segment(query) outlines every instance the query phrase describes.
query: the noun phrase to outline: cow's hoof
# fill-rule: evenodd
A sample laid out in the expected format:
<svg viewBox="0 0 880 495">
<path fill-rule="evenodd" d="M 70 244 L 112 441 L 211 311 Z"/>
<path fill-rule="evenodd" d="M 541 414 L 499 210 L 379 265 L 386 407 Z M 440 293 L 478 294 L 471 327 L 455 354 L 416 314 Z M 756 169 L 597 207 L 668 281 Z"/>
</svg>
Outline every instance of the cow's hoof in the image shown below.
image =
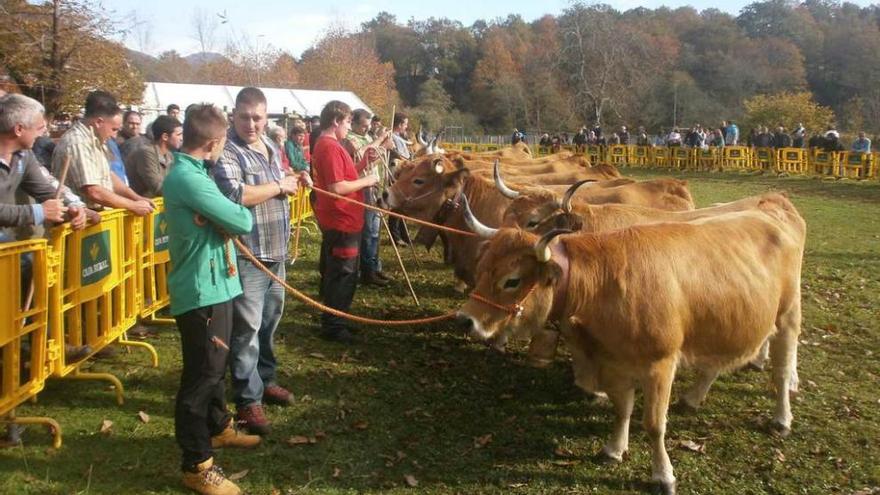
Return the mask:
<svg viewBox="0 0 880 495">
<path fill-rule="evenodd" d="M 791 428 L 780 423 L 774 420 L 770 424 L 771 431 L 773 435 L 783 438 L 790 436 L 791 432 Z"/>
<path fill-rule="evenodd" d="M 743 368 L 747 371 L 764 371 L 765 367 L 765 365 L 763 364 L 759 364 L 754 362 L 750 362 Z"/>
<path fill-rule="evenodd" d="M 673 406 L 672 408 L 675 413 L 686 415 L 698 413 L 698 407 L 692 405 L 683 399 L 679 399 Z"/>
<path fill-rule="evenodd" d="M 670 482 L 655 482 L 652 489 L 652 493 L 659 495 L 676 495 L 676 481 Z"/>
<path fill-rule="evenodd" d="M 618 464 L 622 463 L 626 454 L 626 450 L 622 453 L 614 453 L 610 452 L 607 448 L 603 447 L 603 449 L 598 453 L 596 457 L 598 462 L 604 464 Z"/>
</svg>

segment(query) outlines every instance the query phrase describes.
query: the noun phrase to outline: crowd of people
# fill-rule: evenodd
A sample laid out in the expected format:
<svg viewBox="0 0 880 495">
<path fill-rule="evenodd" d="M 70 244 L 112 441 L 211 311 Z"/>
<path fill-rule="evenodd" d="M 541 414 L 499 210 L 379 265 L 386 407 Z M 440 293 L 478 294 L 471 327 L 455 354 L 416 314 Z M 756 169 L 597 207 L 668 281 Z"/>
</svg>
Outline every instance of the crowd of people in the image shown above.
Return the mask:
<svg viewBox="0 0 880 495">
<path fill-rule="evenodd" d="M 102 209 L 121 208 L 141 217 L 155 211 L 158 196 L 164 199 L 172 270 L 169 274 L 170 310 L 180 331 L 183 367 L 175 405 L 175 435 L 182 452 L 183 485 L 203 494 L 241 493 L 213 462 L 213 449 L 225 447 L 253 448 L 273 429 L 263 404 L 290 405 L 294 395 L 279 382 L 274 344 L 285 301 L 284 281 L 291 231 L 289 198 L 303 187 L 314 187 L 337 196 L 312 193 L 311 200 L 322 235 L 319 268 L 321 277 L 320 296 L 326 306 L 348 312 L 360 279 L 368 285 L 385 286 L 391 280 L 382 270 L 379 253 L 380 214 L 339 197 L 374 205 L 386 185 L 396 159 L 411 157 L 407 116 L 397 113 L 390 129 L 384 127 L 381 118 L 336 100 L 327 103 L 319 116 L 272 127 L 267 116 L 267 99 L 259 88 L 247 87 L 238 92 L 231 116 L 211 104 L 193 104 L 184 111 L 172 104 L 143 131 L 143 116 L 135 110 L 123 111 L 112 94 L 98 90 L 87 95 L 84 115 L 69 122 L 58 142 L 48 137 L 43 105 L 19 94 L 0 95 L 0 243 L 46 234 L 41 228 L 67 222 L 76 230 L 100 222 Z M 357 334 L 341 317 L 323 313 L 320 337 L 348 345 L 358 341 Z M 65 348 L 67 362 L 74 363 L 91 354 L 91 348 Z M 230 369 L 234 412 L 226 410 L 225 370 Z M 398 242 L 408 242 L 404 226 L 399 221 L 393 231 Z M 29 267 L 23 266 L 23 279 L 30 279 Z M 238 239 L 247 251 L 240 250 L 232 240 Z"/>
<path fill-rule="evenodd" d="M 758 148 L 814 148 L 826 151 L 847 151 L 840 139 L 840 133 L 832 127 L 820 133 L 809 134 L 806 128 L 799 122 L 791 132 L 782 123 L 771 132 L 767 126 L 754 127 L 743 140 L 738 125 L 733 121 L 722 121 L 718 127 L 705 127 L 700 124 L 695 124 L 689 128 L 673 127 L 669 132 L 661 128 L 657 134 L 649 135 L 644 127 L 638 127 L 637 131 L 632 135 L 624 125 L 609 134 L 603 131 L 600 125 L 596 125 L 591 128 L 584 126 L 570 137 L 568 133 L 555 134 L 543 133 L 538 143 L 541 147 L 547 147 L 554 151 L 559 151 L 563 145 L 573 145 L 578 152 L 583 152 L 589 145 L 626 145 L 680 147 L 703 149 L 742 145 Z M 862 130 L 848 149 L 854 152 L 871 153 L 871 141 Z M 515 129 L 513 142 L 524 140 L 524 133 Z"/>
</svg>

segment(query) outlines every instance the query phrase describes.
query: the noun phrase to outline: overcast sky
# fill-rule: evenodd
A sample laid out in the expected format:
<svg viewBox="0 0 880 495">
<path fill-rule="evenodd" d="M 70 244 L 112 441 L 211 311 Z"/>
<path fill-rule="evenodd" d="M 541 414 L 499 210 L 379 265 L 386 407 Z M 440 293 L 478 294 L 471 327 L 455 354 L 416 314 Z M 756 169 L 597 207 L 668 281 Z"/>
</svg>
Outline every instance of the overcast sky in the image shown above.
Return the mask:
<svg viewBox="0 0 880 495">
<path fill-rule="evenodd" d="M 141 27 L 125 39 L 124 43 L 131 48 L 155 55 L 163 51 L 173 49 L 184 55 L 200 51 L 193 35 L 191 20 L 196 9 L 215 14 L 225 14 L 229 21 L 218 28 L 218 41 L 215 51 L 222 52 L 227 37 L 244 33 L 253 43 L 262 46 L 269 44 L 298 56 L 313 44 L 330 25 L 339 24 L 355 29 L 382 11 L 391 12 L 401 23 L 413 18 L 420 20 L 432 17 L 445 17 L 470 25 L 477 19 L 489 20 L 506 17 L 509 13 L 517 13 L 529 22 L 546 14 L 558 15 L 570 4 L 570 0 L 446 0 L 431 2 L 388 0 L 380 2 L 372 0 L 336 0 L 324 3 L 281 0 L 231 1 L 227 0 L 191 1 L 154 0 L 143 2 L 132 2 L 128 0 L 103 0 L 104 7 L 122 24 L 130 23 L 133 18 L 141 20 Z M 618 0 L 607 2 L 620 11 L 640 6 L 655 8 L 662 5 L 673 7 L 691 5 L 697 9 L 718 8 L 735 15 L 750 1 L 733 0 L 721 3 L 706 0 L 679 1 L 675 0 L 656 1 Z M 146 45 L 138 40 L 144 32 L 150 33 L 150 40 Z M 868 5 L 870 0 L 855 0 L 858 5 Z"/>
</svg>

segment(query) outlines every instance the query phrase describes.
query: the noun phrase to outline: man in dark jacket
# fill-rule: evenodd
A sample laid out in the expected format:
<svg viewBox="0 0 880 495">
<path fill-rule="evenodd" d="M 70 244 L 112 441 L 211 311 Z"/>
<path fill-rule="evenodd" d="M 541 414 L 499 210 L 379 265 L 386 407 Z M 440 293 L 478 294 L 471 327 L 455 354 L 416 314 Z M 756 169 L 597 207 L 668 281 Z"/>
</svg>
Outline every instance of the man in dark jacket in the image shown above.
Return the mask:
<svg viewBox="0 0 880 495">
<path fill-rule="evenodd" d="M 785 132 L 785 128 L 783 126 L 779 126 L 774 136 L 773 145 L 774 148 L 787 148 L 791 147 L 792 141 L 791 136 Z"/>
</svg>

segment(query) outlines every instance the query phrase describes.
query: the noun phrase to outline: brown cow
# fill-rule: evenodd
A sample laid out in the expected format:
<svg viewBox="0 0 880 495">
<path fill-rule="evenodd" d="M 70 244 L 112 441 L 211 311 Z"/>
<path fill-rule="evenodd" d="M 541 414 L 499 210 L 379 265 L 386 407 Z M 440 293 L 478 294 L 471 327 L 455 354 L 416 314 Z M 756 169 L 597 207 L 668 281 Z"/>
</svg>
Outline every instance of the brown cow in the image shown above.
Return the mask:
<svg viewBox="0 0 880 495">
<path fill-rule="evenodd" d="M 476 289 L 459 313 L 461 322 L 476 338 L 497 338 L 500 333 L 542 328 L 548 321 L 558 322 L 572 350 L 578 386 L 606 391 L 617 413 L 612 434 L 602 453 L 619 462 L 628 448 L 629 423 L 636 385 L 644 392 L 644 426 L 652 447 L 652 479 L 667 493 L 675 493 L 675 479 L 664 442 L 671 387 L 679 363 L 697 368 L 698 380 L 682 399 L 690 405 L 699 405 L 718 373 L 741 365 L 757 353 L 762 343 L 771 336 L 771 358 L 777 398 L 773 424 L 783 434 L 789 433 L 792 419 L 788 378 L 794 365 L 801 322 L 800 280 L 806 228 L 802 218 L 786 198 L 762 202 L 758 209 L 706 218 L 686 223 L 659 223 L 600 233 L 578 233 L 562 237 L 553 245 L 557 230 L 541 238 L 518 229 L 502 229 L 488 244 L 478 264 Z"/>
<path fill-rule="evenodd" d="M 574 201 L 596 204 L 620 203 L 676 211 L 694 210 L 694 201 L 687 187 L 687 181 L 664 178 L 623 184 L 612 187 L 592 183 L 592 179 L 584 179 L 582 183 L 590 183 L 576 191 Z M 517 209 L 523 215 L 533 215 L 544 219 L 557 210 L 560 202 L 557 196 L 559 189 L 548 186 L 547 190 L 532 194 L 519 200 Z M 496 186 L 511 199 L 518 199 L 524 195 L 506 186 L 496 169 Z M 621 183 L 629 180 L 622 178 Z"/>
</svg>

